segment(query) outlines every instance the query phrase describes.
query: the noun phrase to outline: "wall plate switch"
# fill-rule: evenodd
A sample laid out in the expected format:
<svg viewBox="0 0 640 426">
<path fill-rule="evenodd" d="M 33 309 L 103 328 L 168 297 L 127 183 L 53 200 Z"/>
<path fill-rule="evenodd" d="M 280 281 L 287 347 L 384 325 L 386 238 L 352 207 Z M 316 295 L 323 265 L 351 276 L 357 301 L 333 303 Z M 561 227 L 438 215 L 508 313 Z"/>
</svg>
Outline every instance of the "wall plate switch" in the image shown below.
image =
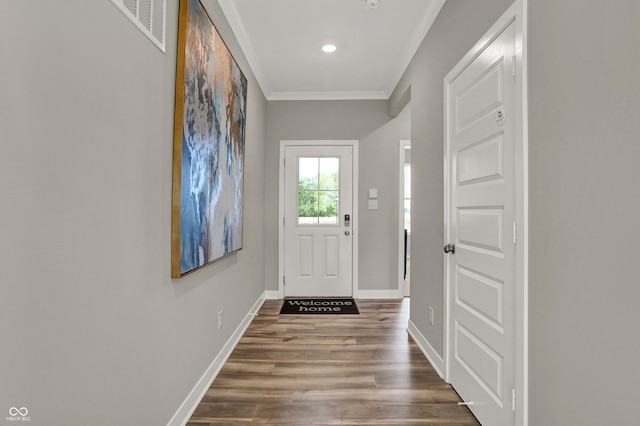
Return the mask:
<svg viewBox="0 0 640 426">
<path fill-rule="evenodd" d="M 368 209 L 371 210 L 377 210 L 378 208 L 378 200 L 376 199 L 372 199 L 368 200 Z"/>
<path fill-rule="evenodd" d="M 368 190 L 368 197 L 374 199 L 378 198 L 378 193 L 377 188 L 372 188 Z"/>
</svg>

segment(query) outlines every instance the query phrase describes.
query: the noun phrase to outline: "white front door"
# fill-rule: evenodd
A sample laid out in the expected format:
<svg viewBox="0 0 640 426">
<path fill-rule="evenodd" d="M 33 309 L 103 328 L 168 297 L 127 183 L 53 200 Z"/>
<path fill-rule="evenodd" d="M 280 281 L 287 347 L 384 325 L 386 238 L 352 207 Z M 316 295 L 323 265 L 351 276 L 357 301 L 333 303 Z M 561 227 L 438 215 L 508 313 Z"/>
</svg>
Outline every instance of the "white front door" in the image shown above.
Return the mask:
<svg viewBox="0 0 640 426">
<path fill-rule="evenodd" d="M 449 174 L 448 239 L 447 282 L 449 298 L 448 357 L 450 382 L 482 424 L 496 426 L 515 424 L 515 414 L 512 405 L 512 393 L 515 388 L 515 298 L 516 264 L 515 234 L 516 206 L 516 130 L 515 107 L 516 81 L 514 72 L 515 48 L 515 24 L 511 23 L 499 36 L 490 43 L 456 76 L 446 83 L 447 103 L 447 158 Z"/>
<path fill-rule="evenodd" d="M 322 296 L 352 296 L 353 206 L 353 146 L 328 145 L 326 146 L 285 146 L 284 181 L 284 297 Z"/>
</svg>

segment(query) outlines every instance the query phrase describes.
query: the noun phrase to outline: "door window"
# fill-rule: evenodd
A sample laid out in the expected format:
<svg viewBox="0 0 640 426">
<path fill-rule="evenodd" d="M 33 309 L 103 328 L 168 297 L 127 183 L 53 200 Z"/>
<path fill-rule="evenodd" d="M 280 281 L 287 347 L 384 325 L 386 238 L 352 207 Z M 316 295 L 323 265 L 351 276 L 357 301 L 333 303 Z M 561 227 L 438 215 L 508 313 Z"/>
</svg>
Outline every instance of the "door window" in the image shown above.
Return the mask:
<svg viewBox="0 0 640 426">
<path fill-rule="evenodd" d="M 298 225 L 338 225 L 339 200 L 339 157 L 300 157 L 298 164 Z"/>
</svg>

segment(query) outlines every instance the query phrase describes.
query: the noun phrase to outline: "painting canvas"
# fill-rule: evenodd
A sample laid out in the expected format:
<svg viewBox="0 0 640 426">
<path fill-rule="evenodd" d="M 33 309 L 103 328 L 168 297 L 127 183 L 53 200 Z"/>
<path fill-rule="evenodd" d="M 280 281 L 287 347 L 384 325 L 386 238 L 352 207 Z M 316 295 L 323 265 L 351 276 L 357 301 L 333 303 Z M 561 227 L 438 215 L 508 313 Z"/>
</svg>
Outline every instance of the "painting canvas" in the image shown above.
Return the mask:
<svg viewBox="0 0 640 426">
<path fill-rule="evenodd" d="M 177 278 L 241 249 L 243 234 L 243 180 L 247 87 L 247 81 L 199 0 L 180 0 L 180 13 L 176 89 L 173 179 L 172 251 L 172 277 Z"/>
</svg>

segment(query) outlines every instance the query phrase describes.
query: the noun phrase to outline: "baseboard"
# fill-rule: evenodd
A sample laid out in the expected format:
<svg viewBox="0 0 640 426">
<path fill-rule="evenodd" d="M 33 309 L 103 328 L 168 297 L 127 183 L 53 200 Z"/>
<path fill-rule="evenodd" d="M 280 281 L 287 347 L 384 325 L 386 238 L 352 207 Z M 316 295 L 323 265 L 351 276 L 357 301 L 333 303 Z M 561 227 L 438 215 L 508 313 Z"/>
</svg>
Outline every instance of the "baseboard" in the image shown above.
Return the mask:
<svg viewBox="0 0 640 426">
<path fill-rule="evenodd" d="M 357 299 L 402 299 L 404 296 L 402 291 L 397 289 L 391 290 L 358 290 L 354 296 Z"/>
<path fill-rule="evenodd" d="M 264 299 L 267 300 L 274 300 L 281 299 L 280 292 L 277 290 L 268 290 L 264 292 Z"/>
<path fill-rule="evenodd" d="M 404 296 L 402 290 L 393 289 L 395 290 L 357 290 L 353 298 L 360 299 L 402 299 Z M 272 290 L 268 291 L 265 291 L 263 295 L 265 300 L 273 300 L 282 299 L 282 298 L 278 290 Z"/>
<path fill-rule="evenodd" d="M 445 364 L 444 360 L 435 350 L 411 320 L 409 320 L 408 327 L 408 332 L 441 378 L 444 380 L 446 376 L 442 373 L 445 371 Z"/>
<path fill-rule="evenodd" d="M 401 290 L 393 289 L 395 290 L 359 290 L 355 292 L 354 298 L 359 299 L 402 299 L 404 296 Z M 264 300 L 275 300 L 282 299 L 282 298 L 278 290 L 273 290 L 269 291 L 264 291 Z"/>
<path fill-rule="evenodd" d="M 181 405 L 168 423 L 168 426 L 185 426 L 193 413 L 229 357 L 265 300 L 267 292 L 264 292 L 254 304 L 221 350 L 204 373 L 195 386 Z"/>
</svg>

